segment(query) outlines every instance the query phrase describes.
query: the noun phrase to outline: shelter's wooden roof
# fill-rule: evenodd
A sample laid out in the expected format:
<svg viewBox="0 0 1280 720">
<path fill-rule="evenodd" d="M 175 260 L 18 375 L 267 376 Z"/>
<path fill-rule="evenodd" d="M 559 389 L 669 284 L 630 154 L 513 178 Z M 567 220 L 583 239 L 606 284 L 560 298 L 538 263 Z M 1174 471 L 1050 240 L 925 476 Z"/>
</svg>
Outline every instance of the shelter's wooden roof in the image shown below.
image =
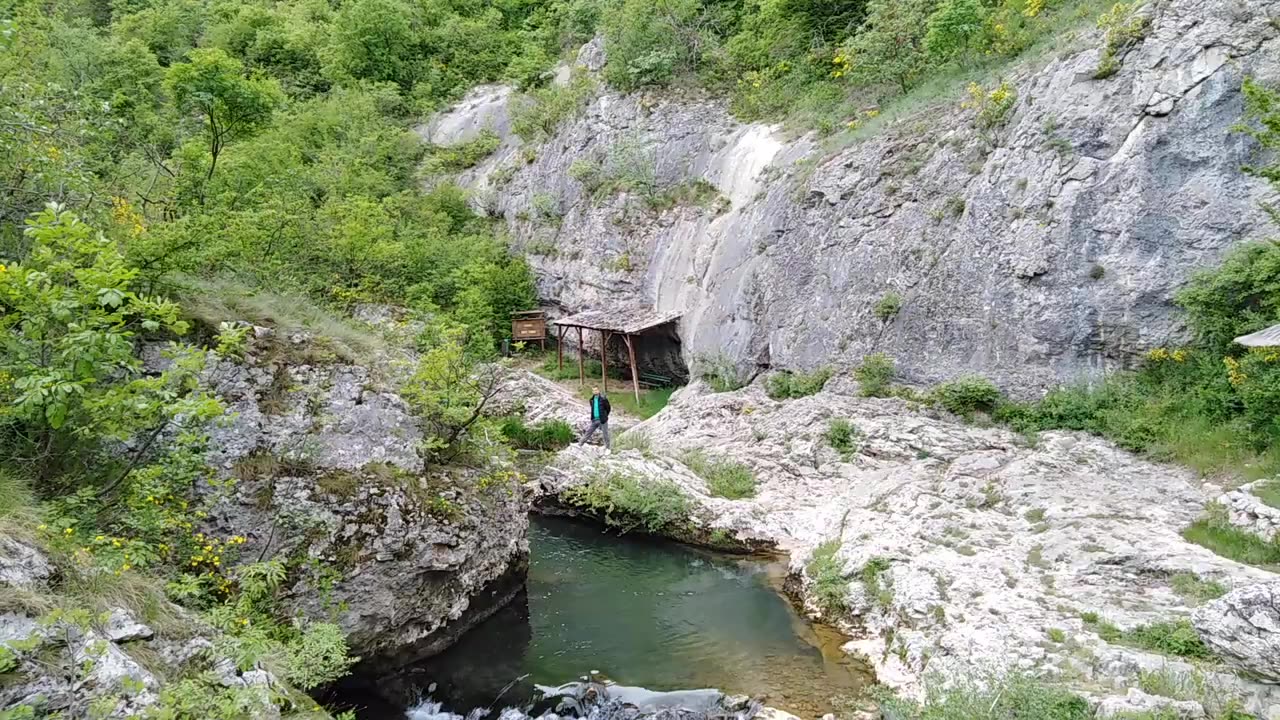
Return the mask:
<svg viewBox="0 0 1280 720">
<path fill-rule="evenodd" d="M 622 306 L 607 309 L 584 311 L 554 320 L 553 324 L 566 327 L 575 327 L 627 334 L 635 334 L 674 321 L 682 315 L 678 312 L 670 312 L 662 313 L 646 306 Z"/>
<path fill-rule="evenodd" d="M 1256 332 L 1235 338 L 1234 341 L 1239 344 L 1250 347 L 1275 347 L 1280 346 L 1280 323 Z"/>
</svg>

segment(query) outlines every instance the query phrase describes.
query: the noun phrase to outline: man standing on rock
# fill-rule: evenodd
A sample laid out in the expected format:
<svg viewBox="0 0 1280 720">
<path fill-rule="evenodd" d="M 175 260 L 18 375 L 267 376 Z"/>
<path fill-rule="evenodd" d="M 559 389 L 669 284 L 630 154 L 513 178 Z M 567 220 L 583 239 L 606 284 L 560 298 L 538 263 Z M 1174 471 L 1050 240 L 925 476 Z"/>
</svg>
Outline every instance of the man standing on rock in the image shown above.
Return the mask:
<svg viewBox="0 0 1280 720">
<path fill-rule="evenodd" d="M 593 436 L 597 429 L 601 429 L 604 444 L 607 449 L 611 447 L 610 432 L 608 422 L 611 409 L 610 402 L 600 391 L 599 387 L 592 387 L 593 394 L 589 400 L 591 411 L 591 425 L 581 441 L 585 444 Z"/>
</svg>

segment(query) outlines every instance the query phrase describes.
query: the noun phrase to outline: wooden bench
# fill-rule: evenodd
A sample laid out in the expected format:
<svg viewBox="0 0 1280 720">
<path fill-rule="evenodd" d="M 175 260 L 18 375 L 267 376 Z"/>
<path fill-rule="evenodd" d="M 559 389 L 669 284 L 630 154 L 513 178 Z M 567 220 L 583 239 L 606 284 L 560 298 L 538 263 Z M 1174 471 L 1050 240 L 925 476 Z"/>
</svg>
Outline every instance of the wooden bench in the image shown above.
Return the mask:
<svg viewBox="0 0 1280 720">
<path fill-rule="evenodd" d="M 654 388 L 669 387 L 672 382 L 672 378 L 652 373 L 639 373 L 640 386 L 647 388 Z"/>
</svg>

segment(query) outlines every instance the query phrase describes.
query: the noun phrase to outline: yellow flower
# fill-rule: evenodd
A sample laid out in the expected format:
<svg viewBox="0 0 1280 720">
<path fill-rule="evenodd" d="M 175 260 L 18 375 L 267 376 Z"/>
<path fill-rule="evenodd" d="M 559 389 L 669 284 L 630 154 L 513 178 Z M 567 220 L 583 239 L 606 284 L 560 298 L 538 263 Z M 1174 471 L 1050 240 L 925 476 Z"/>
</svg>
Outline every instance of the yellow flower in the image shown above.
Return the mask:
<svg viewBox="0 0 1280 720">
<path fill-rule="evenodd" d="M 40 524 L 37 529 L 41 531 L 44 531 L 48 529 L 48 526 L 45 524 Z"/>
<path fill-rule="evenodd" d="M 121 547 L 121 543 L 119 539 L 113 539 L 111 544 L 115 547 Z"/>
<path fill-rule="evenodd" d="M 64 535 L 65 535 L 69 536 L 73 534 L 73 529 L 69 527 L 64 529 Z"/>
</svg>

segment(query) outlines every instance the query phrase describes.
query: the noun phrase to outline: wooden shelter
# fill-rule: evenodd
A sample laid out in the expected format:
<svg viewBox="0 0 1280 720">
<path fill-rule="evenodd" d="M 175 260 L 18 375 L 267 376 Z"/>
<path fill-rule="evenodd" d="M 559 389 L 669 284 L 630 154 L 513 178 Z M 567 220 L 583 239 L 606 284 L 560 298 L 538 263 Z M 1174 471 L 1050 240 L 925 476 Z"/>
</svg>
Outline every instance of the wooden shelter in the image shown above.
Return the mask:
<svg viewBox="0 0 1280 720">
<path fill-rule="evenodd" d="M 578 359 L 580 383 L 585 385 L 584 358 L 584 331 L 599 332 L 601 340 L 602 388 L 607 393 L 608 353 L 609 341 L 615 336 L 621 336 L 627 350 L 634 393 L 639 402 L 640 379 L 636 361 L 635 346 L 641 333 L 677 320 L 682 313 L 676 312 L 661 313 L 640 305 L 602 310 L 585 311 L 552 321 L 558 331 L 557 355 L 558 367 L 563 368 L 563 340 L 568 329 L 577 329 L 579 355 Z"/>
<path fill-rule="evenodd" d="M 1280 323 L 1253 333 L 1234 338 L 1234 342 L 1247 347 L 1280 347 Z"/>
</svg>

